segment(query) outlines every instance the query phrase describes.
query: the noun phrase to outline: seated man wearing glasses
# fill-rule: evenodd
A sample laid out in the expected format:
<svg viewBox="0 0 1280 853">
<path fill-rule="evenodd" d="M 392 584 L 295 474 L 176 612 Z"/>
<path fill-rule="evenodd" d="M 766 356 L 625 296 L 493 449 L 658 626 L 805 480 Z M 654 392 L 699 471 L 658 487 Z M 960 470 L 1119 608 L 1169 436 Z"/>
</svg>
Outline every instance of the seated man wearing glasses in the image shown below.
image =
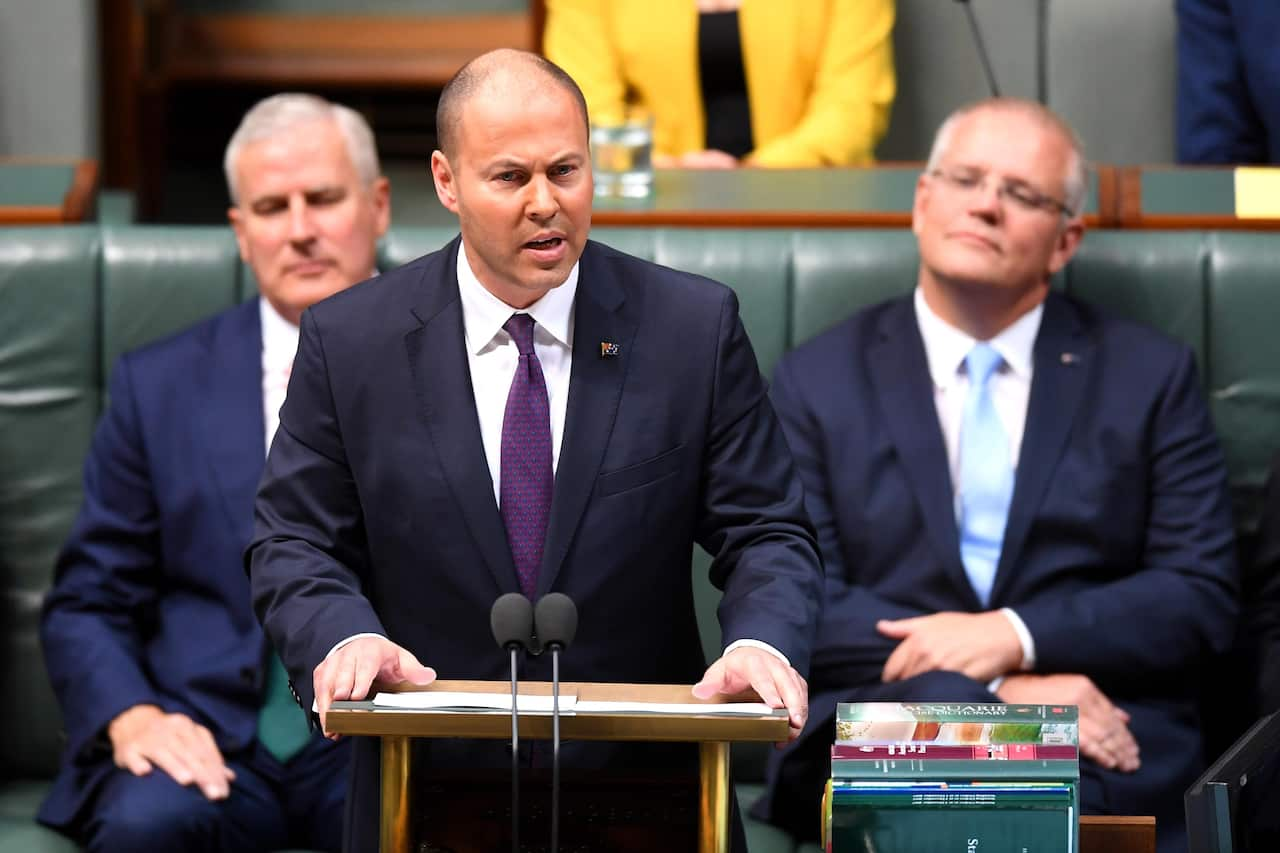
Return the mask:
<svg viewBox="0 0 1280 853">
<path fill-rule="evenodd" d="M 1066 264 L 1081 242 L 1085 171 L 1080 144 L 1065 122 L 1035 103 L 993 99 L 957 111 L 941 127 L 915 195 L 913 222 L 921 260 L 914 293 L 870 308 L 787 355 L 776 371 L 774 400 L 800 471 L 826 565 L 826 597 L 812 661 L 810 719 L 801 737 L 771 763 L 769 791 L 756 813 L 804 837 L 815 836 L 837 701 L 931 701 L 1079 705 L 1083 811 L 1156 816 L 1161 853 L 1184 848 L 1181 794 L 1202 767 L 1195 670 L 1210 652 L 1223 651 L 1233 636 L 1238 586 L 1225 470 L 1189 347 L 1051 291 L 1049 278 Z"/>
</svg>

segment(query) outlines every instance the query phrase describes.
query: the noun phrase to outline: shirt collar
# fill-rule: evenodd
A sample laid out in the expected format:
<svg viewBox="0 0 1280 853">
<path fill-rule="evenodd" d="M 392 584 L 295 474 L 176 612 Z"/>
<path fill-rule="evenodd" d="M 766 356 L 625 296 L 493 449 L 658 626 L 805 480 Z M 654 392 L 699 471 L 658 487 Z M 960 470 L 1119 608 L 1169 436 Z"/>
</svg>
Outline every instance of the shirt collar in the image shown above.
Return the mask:
<svg viewBox="0 0 1280 853">
<path fill-rule="evenodd" d="M 955 382 L 965 358 L 976 343 L 976 339 L 946 322 L 933 311 L 923 296 L 922 290 L 917 286 L 914 295 L 914 305 L 918 326 L 925 348 L 930 374 L 936 388 L 948 388 Z M 1002 356 L 1009 371 L 1029 381 L 1032 373 L 1034 343 L 1044 314 L 1042 301 L 987 342 Z"/>
<path fill-rule="evenodd" d="M 265 297 L 260 295 L 259 300 L 260 323 L 263 343 L 264 362 L 272 366 L 283 367 L 291 364 L 296 353 L 299 337 L 299 327 L 283 317 L 275 307 Z M 380 275 L 376 267 L 370 274 L 369 279 Z"/>
<path fill-rule="evenodd" d="M 299 327 L 290 322 L 264 297 L 260 296 L 259 302 L 264 364 L 274 367 L 282 368 L 291 364 L 297 349 L 299 334 Z"/>
<path fill-rule="evenodd" d="M 496 335 L 513 313 L 526 313 L 532 316 L 536 324 L 565 347 L 571 348 L 572 330 L 572 312 L 579 274 L 579 265 L 575 262 L 564 282 L 560 286 L 552 288 L 536 302 L 524 309 L 514 309 L 499 299 L 483 286 L 472 270 L 466 257 L 465 247 L 460 242 L 458 251 L 457 274 L 462 305 L 467 350 L 474 354 L 479 354 L 491 345 Z"/>
</svg>

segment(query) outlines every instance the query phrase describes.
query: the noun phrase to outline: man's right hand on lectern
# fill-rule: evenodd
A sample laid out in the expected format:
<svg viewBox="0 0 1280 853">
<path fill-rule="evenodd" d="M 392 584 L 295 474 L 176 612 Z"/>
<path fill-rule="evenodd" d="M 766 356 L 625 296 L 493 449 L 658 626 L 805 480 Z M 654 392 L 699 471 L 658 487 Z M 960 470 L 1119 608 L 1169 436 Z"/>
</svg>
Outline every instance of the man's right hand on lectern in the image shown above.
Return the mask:
<svg viewBox="0 0 1280 853">
<path fill-rule="evenodd" d="M 325 724 L 327 711 L 334 700 L 360 700 L 365 699 L 374 680 L 391 685 L 406 682 L 417 685 L 428 685 L 437 678 L 435 670 L 420 663 L 413 654 L 382 636 L 362 636 L 341 645 L 331 652 L 314 670 L 313 681 L 316 709 L 326 736 L 333 740 L 339 739 L 340 735 L 329 733 Z"/>
</svg>

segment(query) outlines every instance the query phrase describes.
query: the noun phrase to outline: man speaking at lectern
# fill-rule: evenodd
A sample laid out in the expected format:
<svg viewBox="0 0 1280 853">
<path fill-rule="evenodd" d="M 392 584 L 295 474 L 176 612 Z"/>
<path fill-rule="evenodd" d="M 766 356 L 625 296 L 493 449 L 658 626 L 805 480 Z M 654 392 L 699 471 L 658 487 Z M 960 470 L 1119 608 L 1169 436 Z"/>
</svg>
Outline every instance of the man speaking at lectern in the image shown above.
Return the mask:
<svg viewBox="0 0 1280 853">
<path fill-rule="evenodd" d="M 436 119 L 441 146 L 430 163 L 441 202 L 459 216 L 461 235 L 445 247 L 306 312 L 289 390 L 258 498 L 255 535 L 246 555 L 256 611 L 290 671 L 300 702 L 324 714 L 334 699 L 364 698 L 372 681 L 424 683 L 439 678 L 507 679 L 507 660 L 489 636 L 488 610 L 499 594 L 564 592 L 579 605 L 578 637 L 562 668 L 566 680 L 698 683 L 699 697 L 753 687 L 765 702 L 788 707 L 794 732 L 807 714 L 806 666 L 819 603 L 821 568 L 800 488 L 730 289 L 708 280 L 657 266 L 587 241 L 593 190 L 585 103 L 575 83 L 556 66 L 531 54 L 506 50 L 484 55 L 463 68 L 442 93 Z M 691 548 L 696 541 L 715 556 L 711 577 L 725 592 L 718 614 L 728 651 L 704 673 L 690 583 Z M 695 765 L 689 746 L 570 743 L 561 752 L 565 767 Z M 378 836 L 378 743 L 356 743 L 347 849 L 372 848 Z M 506 743 L 439 740 L 422 744 L 433 767 L 507 766 Z M 546 657 L 526 660 L 521 677 L 550 680 Z"/>
</svg>

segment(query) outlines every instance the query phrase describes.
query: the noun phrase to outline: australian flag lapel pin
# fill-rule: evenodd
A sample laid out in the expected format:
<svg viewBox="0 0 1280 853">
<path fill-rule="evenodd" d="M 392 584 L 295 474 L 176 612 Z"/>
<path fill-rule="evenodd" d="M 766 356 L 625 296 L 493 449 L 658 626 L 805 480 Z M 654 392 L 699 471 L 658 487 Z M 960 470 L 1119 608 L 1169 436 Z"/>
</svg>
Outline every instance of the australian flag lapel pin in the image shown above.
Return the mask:
<svg viewBox="0 0 1280 853">
<path fill-rule="evenodd" d="M 608 358 L 620 356 L 620 346 L 616 343 L 608 341 L 600 341 L 600 358 Z"/>
</svg>

